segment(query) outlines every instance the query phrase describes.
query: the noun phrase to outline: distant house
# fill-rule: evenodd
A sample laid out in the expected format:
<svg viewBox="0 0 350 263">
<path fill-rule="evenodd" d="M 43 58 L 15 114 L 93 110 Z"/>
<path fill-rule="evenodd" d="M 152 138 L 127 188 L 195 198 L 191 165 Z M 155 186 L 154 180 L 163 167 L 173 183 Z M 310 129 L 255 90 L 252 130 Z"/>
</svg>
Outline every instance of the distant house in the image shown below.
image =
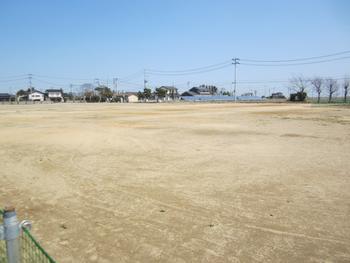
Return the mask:
<svg viewBox="0 0 350 263">
<path fill-rule="evenodd" d="M 166 90 L 166 93 L 165 100 L 174 100 L 179 98 L 178 89 L 172 86 L 162 86 L 158 89 L 162 89 Z"/>
<path fill-rule="evenodd" d="M 198 95 L 198 94 L 192 91 L 187 91 L 183 93 L 180 95 L 185 97 L 188 96 L 194 96 Z"/>
<path fill-rule="evenodd" d="M 121 102 L 132 103 L 138 102 L 138 98 L 137 93 L 133 92 L 123 92 L 115 95 L 114 98 L 117 102 Z"/>
<path fill-rule="evenodd" d="M 207 88 L 203 87 L 194 87 L 192 88 L 188 91 L 195 93 L 197 95 L 211 95 L 211 93 Z"/>
<path fill-rule="evenodd" d="M 277 93 L 272 93 L 270 97 L 268 98 L 275 99 L 286 99 L 286 98 L 283 94 L 282 92 L 275 92 Z"/>
<path fill-rule="evenodd" d="M 129 103 L 133 103 L 138 102 L 138 98 L 137 93 L 130 92 L 126 92 L 128 93 L 125 93 L 124 98 L 125 96 L 125 101 Z"/>
<path fill-rule="evenodd" d="M 242 97 L 245 97 L 254 96 L 254 93 L 250 92 L 246 92 L 248 93 L 244 93 L 240 96 Z"/>
<path fill-rule="evenodd" d="M 220 96 L 218 93 L 218 89 L 216 86 L 212 85 L 201 85 L 197 87 L 193 87 L 189 90 L 181 94 L 181 100 L 192 101 L 211 101 L 218 100 L 223 101 L 230 100 L 232 99 L 228 96 Z"/>
<path fill-rule="evenodd" d="M 216 86 L 210 85 L 201 85 L 198 87 L 193 87 L 188 91 L 185 92 L 180 95 L 183 96 L 196 96 L 200 95 L 202 96 L 217 95 L 218 88 Z"/>
<path fill-rule="evenodd" d="M 249 96 L 242 94 L 242 96 L 237 96 L 236 99 L 238 101 L 262 101 L 263 99 L 263 98 L 258 96 L 252 95 L 247 95 Z"/>
<path fill-rule="evenodd" d="M 15 98 L 15 96 L 7 93 L 0 93 L 0 101 L 13 101 Z"/>
<path fill-rule="evenodd" d="M 61 102 L 65 101 L 64 100 L 63 95 L 63 90 L 61 89 L 47 89 L 45 92 L 47 97 L 48 97 L 50 101 Z"/>
<path fill-rule="evenodd" d="M 307 93 L 305 92 L 296 92 L 298 93 L 294 93 L 290 94 L 290 101 L 305 101 L 305 100 L 307 97 Z"/>
<path fill-rule="evenodd" d="M 29 92 L 28 96 L 28 100 L 31 101 L 42 101 L 40 102 L 44 101 L 45 97 L 45 94 L 44 93 L 34 89 L 33 89 Z"/>
</svg>

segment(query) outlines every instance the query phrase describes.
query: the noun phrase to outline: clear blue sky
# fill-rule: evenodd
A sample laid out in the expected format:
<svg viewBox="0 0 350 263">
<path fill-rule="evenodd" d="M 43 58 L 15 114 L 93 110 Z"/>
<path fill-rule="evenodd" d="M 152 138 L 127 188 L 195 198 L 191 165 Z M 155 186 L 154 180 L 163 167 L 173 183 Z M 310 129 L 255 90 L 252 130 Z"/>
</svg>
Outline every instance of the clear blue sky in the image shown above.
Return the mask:
<svg viewBox="0 0 350 263">
<path fill-rule="evenodd" d="M 48 77 L 41 77 L 33 80 L 34 87 L 43 90 L 52 86 L 68 87 L 69 83 L 80 84 L 99 77 L 103 81 L 117 77 L 121 78 L 139 72 L 128 81 L 139 85 L 120 83 L 119 89 L 130 90 L 142 89 L 143 81 L 142 69 L 147 68 L 163 70 L 178 70 L 201 67 L 228 60 L 233 57 L 257 59 L 287 59 L 322 55 L 350 49 L 350 1 L 343 0 L 295 1 L 204 1 L 189 0 L 125 1 L 73 1 L 27 1 L 1 0 L 0 5 L 0 92 L 8 92 L 27 87 L 27 81 L 8 77 L 31 73 Z M 311 77 L 315 75 L 340 77 L 350 73 L 350 60 L 312 65 L 284 67 L 268 67 L 238 66 L 238 81 L 288 80 L 290 77 L 301 74 Z M 188 80 L 193 85 L 204 83 L 215 84 L 229 90 L 233 77 L 233 66 L 218 71 L 186 76 L 148 76 L 149 85 L 155 86 L 176 84 L 181 90 L 186 89 Z M 286 83 L 239 84 L 239 92 L 257 89 L 260 95 L 264 95 L 268 89 L 285 90 Z"/>
</svg>

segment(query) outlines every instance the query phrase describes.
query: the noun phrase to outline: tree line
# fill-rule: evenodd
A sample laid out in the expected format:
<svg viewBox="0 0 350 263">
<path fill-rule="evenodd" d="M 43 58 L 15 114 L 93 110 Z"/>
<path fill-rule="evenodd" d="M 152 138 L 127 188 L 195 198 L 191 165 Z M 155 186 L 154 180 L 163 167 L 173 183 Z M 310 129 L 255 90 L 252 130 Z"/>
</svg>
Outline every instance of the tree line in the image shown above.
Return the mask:
<svg viewBox="0 0 350 263">
<path fill-rule="evenodd" d="M 343 96 L 343 102 L 346 103 L 347 101 L 350 79 L 345 77 L 342 81 L 338 81 L 337 79 L 316 77 L 309 79 L 302 77 L 295 77 L 290 80 L 291 86 L 297 92 L 291 95 L 291 100 L 293 100 L 292 97 L 295 96 L 299 98 L 298 100 L 302 101 L 305 100 L 307 94 L 306 92 L 308 88 L 312 88 L 312 90 L 316 92 L 317 96 L 317 103 L 320 103 L 322 94 L 326 94 L 328 98 L 328 103 L 331 103 L 335 93 L 341 89 Z"/>
</svg>

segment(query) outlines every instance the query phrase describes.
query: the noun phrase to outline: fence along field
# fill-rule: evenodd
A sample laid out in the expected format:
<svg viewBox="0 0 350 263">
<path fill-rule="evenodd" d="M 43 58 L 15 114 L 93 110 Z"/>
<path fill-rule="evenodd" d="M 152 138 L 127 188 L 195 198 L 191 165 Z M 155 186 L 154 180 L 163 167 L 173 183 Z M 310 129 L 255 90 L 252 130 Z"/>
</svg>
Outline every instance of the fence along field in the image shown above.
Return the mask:
<svg viewBox="0 0 350 263">
<path fill-rule="evenodd" d="M 13 237 L 8 235 L 6 235 L 4 230 L 4 240 L 0 240 L 0 263 L 55 263 L 51 256 L 44 250 L 38 242 L 33 236 L 28 228 L 19 224 L 15 226 L 19 228 L 18 236 L 15 239 L 15 241 L 13 241 Z M 7 212 L 0 208 L 0 224 L 3 224 L 3 218 Z M 17 247 L 13 247 L 13 242 L 17 242 L 19 242 L 15 245 L 19 244 L 19 249 Z M 7 240 L 12 241 L 7 245 Z M 13 249 L 18 249 L 17 252 Z M 9 249 L 12 252 L 8 252 Z"/>
</svg>

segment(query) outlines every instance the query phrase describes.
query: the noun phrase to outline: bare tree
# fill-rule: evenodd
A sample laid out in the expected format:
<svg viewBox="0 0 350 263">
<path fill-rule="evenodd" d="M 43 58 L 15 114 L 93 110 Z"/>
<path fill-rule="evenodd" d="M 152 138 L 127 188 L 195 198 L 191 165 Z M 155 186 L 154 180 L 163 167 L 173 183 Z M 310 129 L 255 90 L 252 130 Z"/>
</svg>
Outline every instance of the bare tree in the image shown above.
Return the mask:
<svg viewBox="0 0 350 263">
<path fill-rule="evenodd" d="M 304 78 L 305 77 L 300 76 L 299 77 L 295 77 L 290 80 L 290 82 L 294 90 L 298 92 L 304 93 L 306 90 L 308 86 L 309 82 L 309 80 Z"/>
<path fill-rule="evenodd" d="M 328 102 L 330 103 L 332 99 L 333 94 L 338 91 L 338 85 L 337 81 L 331 78 L 330 78 L 326 80 L 326 86 L 328 91 L 329 97 Z"/>
<path fill-rule="evenodd" d="M 314 89 L 318 95 L 317 100 L 318 103 L 320 103 L 320 99 L 322 91 L 323 85 L 323 79 L 319 77 L 315 77 L 312 81 L 311 79 L 311 84 L 312 84 Z"/>
<path fill-rule="evenodd" d="M 343 85 L 344 93 L 344 101 L 346 104 L 347 100 L 347 96 L 350 83 L 350 79 L 349 78 L 345 78 L 344 81 Z"/>
</svg>

